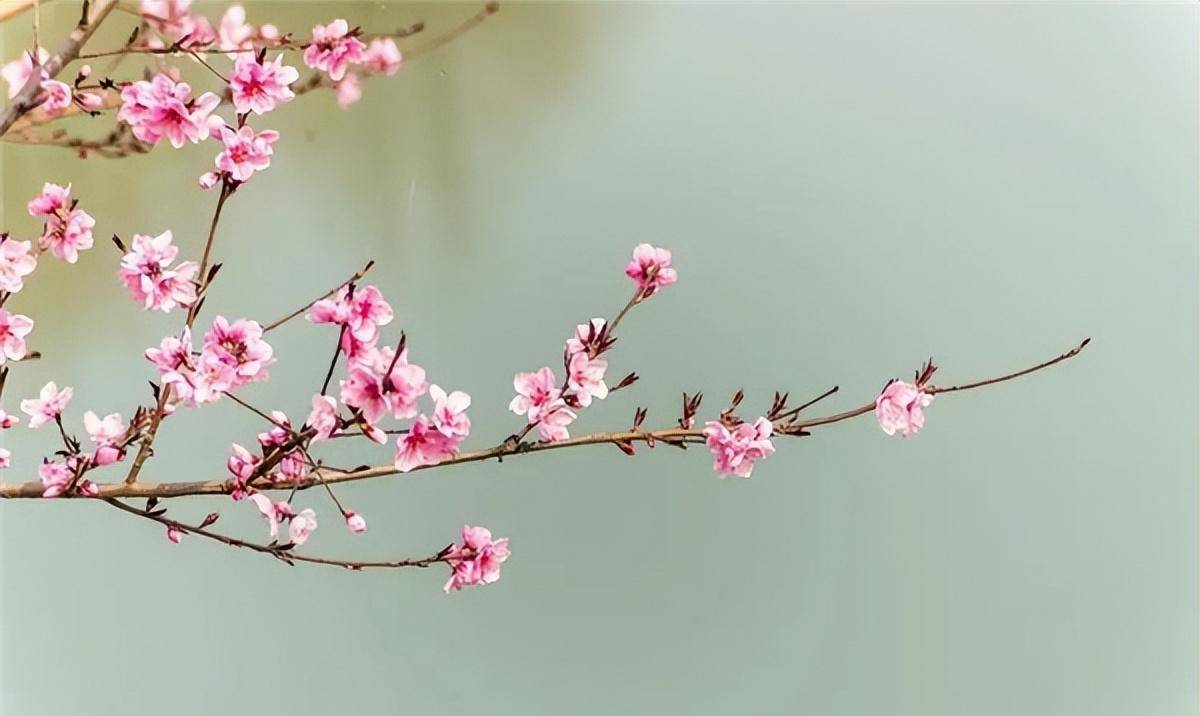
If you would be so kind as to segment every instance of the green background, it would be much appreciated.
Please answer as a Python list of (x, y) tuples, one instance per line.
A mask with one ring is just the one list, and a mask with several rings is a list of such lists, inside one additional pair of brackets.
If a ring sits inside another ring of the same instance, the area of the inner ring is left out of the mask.
[[(907, 374), (932, 352), (944, 383), (979, 378), (1038, 362), (1091, 335), (1094, 343), (1079, 360), (1013, 384), (937, 399), (917, 440), (886, 439), (868, 417), (789, 441), (747, 481), (715, 479), (705, 451), (580, 449), (360, 483), (340, 491), (371, 523), (367, 535), (352, 538), (317, 491), (301, 498), (322, 516), (313, 551), (376, 557), (422, 555), (450, 541), (464, 520), (512, 538), (513, 554), (498, 585), (443, 597), (444, 569), (362, 574), (298, 567), (191, 538), (174, 547), (158, 527), (91, 502), (0, 504), (0, 705), (4, 714), (423, 713), (728, 714), (1195, 714), (1197, 703), (1197, 12), (1195, 4), (914, 4), (509, 5), (477, 30), (388, 79), (369, 82), (361, 104), (342, 112), (327, 93), (307, 96), (253, 124), (282, 131), (274, 164), (231, 200), (215, 252), (224, 267), (205, 312), (271, 320), (352, 273), (367, 258), (431, 380), (472, 394), (473, 447), (491, 445), (521, 425), (507, 410), (513, 372), (557, 363), (562, 341), (577, 322), (614, 312), (629, 292), (621, 267), (642, 240), (673, 248), (681, 281), (629, 317), (613, 360), (614, 376), (636, 369), (643, 381), (582, 415), (576, 433), (625, 426), (639, 404), (656, 426), (674, 423), (680, 391), (705, 390), (708, 416), (740, 385), (748, 390), (747, 413), (763, 410), (774, 388), (806, 396), (840, 384), (829, 411), (864, 403), (888, 377)], [(67, 418), (77, 432), (83, 410), (131, 412), (153, 370), (139, 355), (181, 320), (138, 311), (114, 276), (119, 257), (106, 237), (170, 230), (194, 259), (215, 198), (194, 185), (216, 152), (212, 143), (116, 161), (77, 161), (59, 148), (3, 147), (4, 227), (26, 239), (40, 228), (23, 210), (44, 180), (68, 182), (97, 222), (97, 244), (74, 268), (47, 258), (10, 305), (38, 321), (32, 343), (46, 358), (14, 368), (2, 405), (10, 411), (50, 378), (77, 388)], [(147, 480), (218, 478), (231, 439), (249, 444), (261, 423), (228, 401), (168, 421)], [(280, 359), (269, 383), (245, 390), (248, 400), (302, 418), (332, 346), (331, 332), (296, 322), (271, 337)], [(303, 34), (338, 14), (375, 31), (426, 19), (433, 34), (473, 12), (476, 5), (255, 4), (248, 16)], [(220, 509), (222, 528), (258, 538), (264, 530), (250, 506), (216, 499), (172, 503), (172, 513), (191, 520)], [(27, 481), (55, 435), (21, 427), (0, 437), (17, 457), (6, 479)], [(78, 15), (74, 4), (47, 5), (44, 33), (59, 32)], [(339, 445), (347, 464), (387, 462), (388, 449)], [(116, 47), (134, 20), (116, 15), (92, 47)], [(5, 27), (5, 59), (28, 43), (27, 20)], [(111, 117), (82, 128), (100, 135)]]

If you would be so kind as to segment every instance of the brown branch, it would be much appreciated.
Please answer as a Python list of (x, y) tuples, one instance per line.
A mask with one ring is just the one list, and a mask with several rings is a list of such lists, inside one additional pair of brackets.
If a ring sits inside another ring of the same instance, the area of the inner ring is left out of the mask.
[(383, 569), (413, 567), (424, 568), (437, 563), (447, 561), (447, 555), (444, 551), (422, 558), (387, 561), (358, 561), (303, 555), (292, 552), (289, 545), (279, 544), (260, 544), (218, 533), (202, 527), (189, 525), (166, 517), (159, 512), (140, 510), (113, 498), (107, 498), (102, 501), (125, 512), (159, 523), (165, 527), (178, 529), (182, 532), (199, 536), (233, 547), (244, 548), (256, 552), (269, 555), (288, 563), (299, 562), (340, 567), (357, 571), (367, 569)]
[[(95, 0), (56, 53), (46, 63), (43, 68), (45, 75), (49, 78), (55, 78), (65, 65), (76, 58), (84, 45), (117, 3), (117, 0)], [(0, 115), (0, 135), (4, 135), (16, 120), (39, 105), (37, 100), (41, 90), (39, 73), (35, 71), (18, 94), (11, 99)]]
[(372, 259), (351, 277), (298, 309), (264, 326), (263, 330), (264, 334), (303, 314), (320, 301), (330, 298), (347, 285), (358, 282), (370, 271), (374, 264)]
[[(659, 441), (679, 445), (704, 442), (701, 429), (672, 428), (653, 431), (634, 430), (591, 434), (554, 442), (524, 443), (507, 441), (489, 449), (461, 453), (438, 464), (418, 467), (412, 472), (494, 459), (501, 460), (513, 456), (589, 445), (643, 442), (649, 444)], [(232, 492), (232, 484), (224, 479), (214, 481), (122, 484), (99, 484), (100, 496), (104, 498), (129, 497), (172, 498), (195, 495), (223, 495)], [(398, 469), (389, 464), (349, 471), (327, 470), (314, 471), (318, 474), (288, 485), (277, 485), (265, 480), (256, 481), (252, 486), (259, 490), (306, 489), (319, 485), (323, 481), (331, 485), (398, 474)], [(775, 424), (780, 433), (786, 435), (805, 429), (840, 422), (872, 412), (874, 400), (863, 405), (840, 413), (806, 420), (791, 420)], [(1085, 340), (1077, 347), (1058, 357), (1027, 369), (995, 378), (947, 388), (929, 388), (928, 392), (935, 393), (958, 391), (1004, 382), (1051, 366), (1079, 354), (1089, 341)], [(0, 485), (0, 499), (23, 498), (40, 498), (43, 488), (40, 482)]]

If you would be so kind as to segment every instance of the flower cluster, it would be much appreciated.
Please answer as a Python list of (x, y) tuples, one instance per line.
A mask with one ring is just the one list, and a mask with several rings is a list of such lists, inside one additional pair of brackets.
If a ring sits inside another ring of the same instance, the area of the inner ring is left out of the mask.
[(175, 81), (165, 73), (159, 72), (150, 81), (142, 80), (127, 84), (121, 91), (122, 102), (117, 118), (129, 125), (135, 137), (144, 142), (155, 145), (165, 137), (177, 150), (188, 143), (199, 143), (210, 135), (209, 118), (220, 102), (220, 97), (208, 91), (195, 98), (190, 98), (191, 88), (187, 83)]
[(173, 243), (172, 231), (167, 230), (157, 236), (133, 235), (132, 250), (124, 255), (118, 274), (136, 302), (142, 305), (144, 309), (168, 312), (178, 306), (190, 307), (197, 299), (195, 282), (198, 266), (194, 262), (184, 261), (172, 267), (179, 250)]
[(889, 436), (898, 434), (903, 437), (915, 436), (924, 425), (924, 409), (932, 402), (933, 396), (923, 390), (923, 386), (911, 384), (896, 379), (888, 383), (875, 401), (875, 415), (882, 431)]
[(493, 539), (492, 534), (487, 528), (475, 526), (464, 525), (462, 529), (462, 543), (452, 547), (446, 557), (452, 569), (451, 575), (444, 587), (444, 591), (448, 593), (469, 586), (495, 583), (500, 577), (500, 567), (507, 559), (510, 553), (507, 538)]
[(217, 316), (204, 336), (199, 354), (194, 354), (190, 329), (185, 328), (180, 337), (168, 336), (161, 341), (159, 347), (147, 349), (145, 354), (158, 370), (164, 389), (170, 389), (170, 406), (179, 403), (192, 407), (216, 402), (226, 393), (249, 383), (266, 380), (268, 376), (267, 368), (274, 362), (272, 347), (264, 340), (262, 326), (253, 320), (240, 319), (231, 323), (224, 316)]
[(706, 444), (714, 456), (714, 469), (721, 478), (730, 475), (746, 478), (750, 478), (755, 461), (772, 456), (775, 450), (770, 438), (773, 432), (773, 422), (761, 416), (752, 423), (740, 423), (731, 429), (720, 421), (708, 421), (703, 431)]
[(91, 216), (77, 207), (77, 202), (70, 197), (71, 185), (65, 187), (50, 183), (45, 183), (41, 194), (30, 201), (27, 208), (31, 217), (45, 217), (43, 232), (38, 241), (39, 248), (44, 251), (50, 251), (55, 257), (72, 264), (77, 261), (79, 252), (93, 247), (93, 229), (95, 222)]

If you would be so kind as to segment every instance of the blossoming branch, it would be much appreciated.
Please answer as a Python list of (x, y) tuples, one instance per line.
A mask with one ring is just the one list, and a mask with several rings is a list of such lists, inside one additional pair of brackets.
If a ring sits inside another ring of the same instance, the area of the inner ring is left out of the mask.
[[(120, 254), (112, 276), (129, 293), (131, 309), (182, 315), (178, 330), (143, 350), (152, 387), (127, 414), (90, 410), (71, 418), (72, 387), (52, 382), (18, 403), (23, 418), (0, 409), (0, 429), (11, 429), (24, 419), (29, 429), (56, 429), (62, 448), (42, 458), (36, 481), (0, 484), (0, 498), (89, 499), (159, 525), (172, 544), (192, 536), (262, 553), (290, 564), (302, 562), (355, 569), (448, 566), (447, 591), (494, 582), (510, 553), (508, 542), (481, 526), (463, 525), (458, 540), (423, 557), (372, 562), (320, 556), (296, 549), (309, 544), (330, 509), (352, 534), (366, 533), (369, 519), (338, 495), (343, 483), (554, 450), (606, 444), (634, 458), (640, 449), (708, 449), (716, 475), (749, 478), (758, 464), (774, 455), (779, 440), (810, 435), (812, 429), (871, 414), (886, 436), (912, 437), (922, 431), (933, 397), (1015, 379), (1074, 357), (1088, 342), (1041, 363), (1006, 375), (958, 385), (935, 385), (932, 360), (917, 368), (911, 381), (893, 379), (855, 408), (811, 418), (812, 407), (838, 392), (837, 386), (795, 406), (787, 392), (775, 394), (761, 414), (742, 414), (743, 392), (716, 409), (708, 409), (701, 393), (685, 394), (672, 424), (649, 429), (646, 409), (635, 408), (629, 425), (614, 430), (571, 435), (586, 409), (638, 381), (638, 374), (609, 371), (622, 322), (680, 279), (668, 249), (640, 243), (624, 266), (630, 297), (613, 315), (593, 317), (568, 332), (560, 358), (514, 376), (510, 411), (520, 418), (485, 448), (464, 449), (473, 431), (468, 393), (432, 381), (430, 372), (414, 360), (406, 334), (396, 328), (393, 308), (378, 288), (364, 281), (372, 263), (297, 309), (266, 325), (245, 317), (203, 316), (204, 300), (220, 275), (218, 236), (222, 209), (270, 167), (277, 146), (286, 147), (286, 139), (260, 123), (308, 87), (331, 86), (343, 106), (358, 98), (361, 77), (394, 74), (403, 57), (392, 36), (368, 36), (341, 18), (316, 26), (303, 42), (269, 25), (250, 26), (241, 7), (232, 6), (215, 26), (190, 10), (189, 0), (142, 0), (137, 27), (121, 50), (84, 54), (80, 50), (113, 5), (99, 0), (86, 8), (65, 49), (52, 56), (37, 46), (1, 69), (11, 99), (0, 124), (6, 132), (17, 120), (45, 122), (74, 108), (89, 113), (115, 105), (121, 146), (170, 151), (193, 145), (214, 146), (213, 168), (197, 178), (198, 189), (215, 193), (215, 207), (199, 257), (176, 245), (171, 227), (132, 227), (128, 241), (113, 235)], [(28, 240), (0, 234), (0, 406), (9, 366), (31, 356), (28, 343), (36, 322), (16, 308), (24, 283), (47, 256), (71, 265), (94, 245), (97, 222), (69, 184), (48, 182), (28, 203), (28, 214), (42, 222), (41, 234)], [(180, 410), (195, 410), (227, 400), (261, 418), (263, 432), (232, 441), (222, 476), (195, 482), (145, 480), (157, 436)], [(266, 381), (277, 358), (267, 334), (301, 316), (323, 332), (332, 353), (328, 367), (303, 393), (310, 410), (301, 419), (253, 402), (251, 386)], [(168, 499), (221, 494), (259, 515), (265, 524), (259, 539), (238, 537), (215, 530), (217, 512), (187, 523), (168, 510)], [(85, 58), (140, 56), (155, 58), (146, 79), (89, 81), (91, 68), (81, 67), (72, 85), (53, 78), (66, 64)], [(386, 463), (350, 470), (328, 466), (320, 456), (325, 445), (337, 439), (356, 439), (367, 453), (388, 451)], [(210, 91), (194, 91), (167, 60), (200, 63), (219, 83)], [(447, 41), (496, 10), (491, 5), (439, 41)], [(11, 465), (11, 453), (0, 448), (0, 469)], [(303, 81), (296, 59), (315, 74)]]

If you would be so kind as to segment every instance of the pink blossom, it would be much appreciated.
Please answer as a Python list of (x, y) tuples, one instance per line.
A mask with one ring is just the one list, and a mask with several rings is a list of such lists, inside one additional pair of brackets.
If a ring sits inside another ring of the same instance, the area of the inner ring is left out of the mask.
[(436, 384), (430, 386), (429, 393), (435, 404), (432, 419), (434, 425), (438, 431), (448, 438), (455, 438), (460, 441), (469, 434), (471, 423), (465, 411), (470, 407), (471, 400), (469, 395), (461, 391), (454, 391), (448, 395)]
[(671, 253), (668, 249), (654, 247), (649, 244), (644, 243), (638, 245), (634, 251), (633, 257), (625, 269), (625, 273), (632, 278), (640, 289), (643, 297), (648, 297), (654, 294), (659, 289), (676, 282), (677, 278), (676, 270), (670, 268), (671, 258)]
[(73, 93), (71, 87), (60, 81), (47, 79), (42, 81), (41, 88), (46, 97), (38, 107), (48, 115), (54, 115), (63, 112), (71, 106), (73, 101)]
[(190, 11), (191, 0), (141, 0), (140, 7), (140, 13), (145, 21), (155, 30), (174, 39), (178, 39), (187, 36), (194, 30), (195, 21)]
[(44, 489), (42, 494), (43, 498), (53, 498), (64, 494), (74, 477), (74, 470), (65, 464), (56, 462), (44, 462), (39, 468), (38, 473)]
[(181, 148), (186, 142), (196, 143), (208, 137), (210, 133), (208, 123), (209, 117), (220, 101), (218, 96), (210, 92), (189, 100), (190, 86), (181, 82), (177, 83), (164, 73), (159, 73), (150, 81), (137, 81), (126, 86), (121, 90), (122, 105), (118, 113), (118, 119), (129, 124), (138, 139), (154, 145), (165, 136), (175, 148)]
[(255, 54), (247, 52), (239, 55), (235, 62), (234, 71), (229, 78), (229, 83), (235, 108), (239, 114), (250, 112), (260, 115), (273, 110), (279, 105), (292, 100), (295, 96), (289, 85), (299, 80), (299, 74), (294, 67), (283, 65), (283, 53), (277, 55), (273, 61), (260, 64)]
[[(386, 413), (397, 419), (407, 419), (416, 415), (418, 399), (428, 390), (425, 371), (420, 366), (408, 363), (405, 352), (393, 361), (394, 351), (390, 348), (380, 349), (374, 347), (351, 362), (346, 379), (341, 382), (341, 398), (344, 403), (360, 410), (368, 422), (376, 424)], [(384, 374), (390, 365), (392, 370), (385, 378)]]
[(150, 348), (145, 351), (145, 356), (155, 365), (165, 382), (170, 382), (166, 378), (188, 368), (190, 364), (192, 349), (191, 330), (185, 327), (181, 337), (169, 336), (163, 338), (158, 348)]
[(312, 409), (306, 421), (306, 425), (316, 431), (312, 441), (328, 439), (338, 427), (340, 420), (336, 401), (333, 397), (317, 394), (312, 397)]
[(65, 218), (55, 215), (48, 217), (43, 235), (39, 239), (39, 246), (44, 250), (49, 250), (54, 256), (69, 263), (76, 263), (79, 251), (89, 249), (93, 246), (93, 228), (96, 222), (90, 215), (78, 208), (66, 212)]
[(8, 360), (20, 360), (25, 357), (27, 351), (26, 338), (32, 330), (34, 323), (31, 319), (24, 315), (11, 313), (6, 309), (0, 307), (0, 366)]
[(920, 387), (901, 381), (895, 380), (888, 383), (875, 402), (875, 414), (879, 425), (885, 434), (890, 436), (898, 433), (903, 437), (916, 435), (924, 425), (924, 409), (932, 402), (933, 396), (925, 392)]
[(231, 443), (231, 455), (226, 462), (227, 469), (233, 477), (233, 491), (231, 495), (234, 500), (240, 500), (246, 496), (245, 488), (254, 476), (262, 460), (261, 456), (251, 454), (247, 449), (236, 443)]
[(561, 400), (555, 400), (542, 408), (536, 426), (542, 440), (554, 442), (566, 439), (570, 436), (567, 428), (577, 417), (576, 413), (572, 410)]
[(18, 424), (20, 420), (18, 416), (8, 413), (0, 408), (0, 429), (9, 429)]
[(265, 130), (256, 134), (252, 128), (244, 126), (237, 130), (226, 127), (221, 130), (221, 140), (225, 149), (217, 155), (215, 162), (218, 169), (236, 181), (243, 182), (248, 181), (255, 171), (262, 171), (269, 167), (273, 153), (272, 145), (279, 137), (279, 133), (273, 130)]
[(365, 519), (359, 514), (350, 510), (344, 514), (347, 528), (351, 533), (360, 534), (366, 531), (367, 527)]
[(93, 411), (86, 411), (83, 417), (85, 429), (97, 447), (92, 457), (92, 462), (98, 466), (105, 466), (123, 459), (125, 452), (121, 442), (126, 435), (127, 429), (119, 414), (113, 412), (101, 420)]
[[(33, 55), (28, 51), (24, 51), (18, 59), (4, 65), (0, 70), (0, 74), (8, 85), (7, 95), (9, 99), (15, 97), (25, 86), (34, 72), (35, 66)], [(43, 48), (37, 48), (37, 66), (40, 80), (45, 77), (45, 72), (41, 69), (50, 58), (49, 53)]]
[(426, 416), (420, 414), (411, 425), (407, 433), (398, 440), (395, 458), (395, 467), (401, 472), (408, 472), (420, 466), (437, 464), (454, 455), (461, 438), (448, 438), (435, 428)]
[(533, 373), (518, 373), (514, 378), (514, 388), (517, 394), (510, 403), (509, 409), (519, 415), (527, 415), (530, 422), (537, 422), (545, 408), (558, 399), (561, 391), (557, 388), (557, 380), (551, 368), (544, 367)]
[(578, 324), (572, 337), (568, 338), (565, 345), (566, 351), (569, 356), (586, 351), (600, 336), (604, 335), (606, 324), (605, 318), (592, 318), (588, 324)]
[(289, 533), (289, 537), (292, 544), (301, 545), (307, 541), (312, 532), (316, 530), (318, 526), (315, 512), (311, 509), (305, 509), (290, 519)]
[(248, 50), (254, 46), (251, 41), (255, 33), (254, 28), (246, 22), (246, 15), (244, 7), (239, 4), (235, 4), (228, 7), (218, 24), (217, 31), (219, 49), (228, 51), (233, 50)]
[(177, 544), (181, 543), (183, 537), (183, 533), (179, 528), (174, 525), (166, 525), (166, 535), (168, 540), (173, 543)]
[(452, 569), (452, 575), (443, 588), (446, 593), (468, 586), (494, 583), (500, 578), (500, 566), (508, 557), (510, 553), (507, 538), (495, 539), (487, 528), (464, 525), (462, 529), (462, 544), (455, 546), (449, 554), (447, 560)]
[(351, 407), (360, 410), (366, 420), (371, 423), (378, 422), (388, 411), (388, 402), (384, 394), (380, 377), (364, 365), (354, 365), (347, 371), (347, 377), (340, 382), (340, 395), (342, 402)]
[(372, 285), (368, 285), (352, 289), (348, 286), (343, 288), (334, 298), (324, 299), (315, 303), (306, 317), (315, 324), (325, 324), (344, 325), (352, 336), (361, 342), (373, 345), (378, 338), (379, 328), (388, 324), (393, 320), (394, 314), (392, 308), (384, 299), (378, 288)]
[(706, 437), (706, 443), (714, 457), (714, 469), (722, 478), (728, 475), (735, 475), (745, 478), (750, 477), (756, 460), (767, 458), (773, 454), (774, 446), (770, 440), (773, 430), (772, 422), (761, 416), (753, 423), (741, 423), (731, 430), (721, 423), (716, 421), (707, 422), (703, 432)]
[(11, 464), (11, 451), (0, 447), (0, 469), (7, 469)]
[(135, 300), (147, 310), (153, 309), (168, 312), (178, 306), (189, 306), (196, 301), (196, 287), (194, 283), (198, 269), (194, 262), (184, 261), (171, 269), (170, 264), (177, 257), (178, 249), (172, 242), (172, 232), (168, 230), (155, 237), (135, 234), (132, 240), (132, 250), (124, 256), (118, 273)]
[[(168, 379), (164, 376), (164, 383), (170, 385), (180, 401), (191, 407), (196, 407), (217, 402), (225, 393), (247, 382), (238, 376), (238, 368), (210, 351), (204, 351), (198, 356), (193, 358), (191, 364), (187, 369)], [(265, 371), (261, 374), (264, 381), (266, 376)]]
[(356, 74), (351, 73), (346, 75), (343, 79), (337, 82), (334, 88), (335, 98), (338, 105), (341, 109), (346, 109), (360, 101), (362, 96), (361, 84), (359, 79)]
[(221, 175), (217, 172), (206, 172), (199, 177), (198, 183), (201, 188), (205, 190), (213, 189), (221, 180)]
[(281, 446), (288, 442), (293, 433), (289, 419), (282, 411), (275, 410), (270, 413), (273, 422), (272, 426), (268, 431), (258, 434), (257, 438), (259, 443), (264, 449)]
[(76, 263), (79, 251), (91, 248), (93, 244), (92, 230), (95, 223), (92, 217), (85, 212), (76, 208), (70, 197), (71, 185), (64, 187), (46, 182), (43, 187), (42, 192), (28, 203), (28, 210), (31, 216), (46, 216), (43, 234), (39, 239), (39, 246), (44, 250), (50, 250), (57, 257), (70, 263)]
[(264, 520), (268, 523), (270, 536), (273, 541), (277, 539), (278, 535), (278, 528), (281, 521), (281, 515), (275, 504), (263, 493), (255, 492), (247, 497), (255, 506)]
[(29, 428), (36, 429), (47, 423), (57, 420), (73, 396), (73, 388), (65, 387), (60, 390), (54, 381), (46, 383), (41, 390), (38, 398), (21, 400), (20, 409), (30, 416)]
[(330, 78), (336, 82), (344, 77), (349, 66), (363, 62), (365, 46), (357, 37), (352, 36), (346, 20), (338, 18), (326, 25), (318, 25), (313, 28), (311, 43), (306, 49), (303, 55), (304, 62), (311, 68), (327, 72)]
[(370, 41), (364, 54), (362, 63), (364, 68), (369, 72), (377, 74), (394, 75), (399, 69), (402, 63), (402, 53), (392, 38), (375, 38)]
[(579, 352), (572, 357), (569, 364), (568, 385), (574, 392), (574, 397), (579, 406), (586, 407), (590, 405), (593, 397), (602, 400), (608, 396), (608, 389), (604, 381), (604, 376), (608, 366), (607, 361), (602, 358), (589, 358), (587, 352)]
[(12, 293), (20, 292), (23, 287), (23, 278), (33, 272), (36, 268), (37, 260), (35, 256), (31, 254), (31, 241), (18, 241), (5, 234), (0, 234), (0, 290)]
[(40, 194), (29, 201), (27, 205), (28, 213), (32, 216), (50, 216), (62, 213), (70, 208), (71, 202), (71, 184), (64, 187), (46, 181)]
[(101, 419), (91, 410), (85, 412), (83, 418), (85, 429), (92, 441), (98, 445), (114, 445), (119, 443), (126, 434), (127, 429), (119, 413), (111, 413)]
[(211, 329), (204, 335), (202, 352), (233, 369), (233, 388), (251, 382), (265, 381), (268, 377), (267, 367), (274, 363), (272, 347), (262, 339), (263, 332), (261, 325), (252, 320), (240, 319), (232, 323), (222, 316), (216, 316)]

